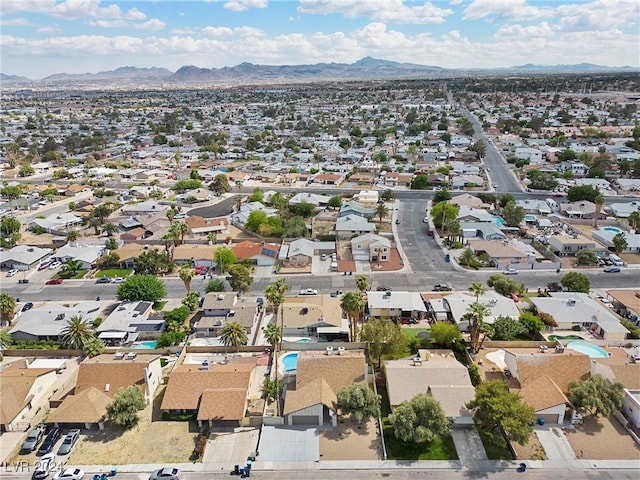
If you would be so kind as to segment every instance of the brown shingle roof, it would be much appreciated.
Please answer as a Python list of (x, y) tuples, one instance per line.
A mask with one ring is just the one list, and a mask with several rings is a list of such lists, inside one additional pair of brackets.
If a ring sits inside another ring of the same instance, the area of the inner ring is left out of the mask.
[(538, 378), (534, 379), (526, 384), (520, 391), (523, 401), (538, 411), (559, 405), (568, 403), (568, 399), (552, 379), (547, 375), (543, 375)]
[(5, 371), (0, 374), (0, 424), (7, 424), (14, 420), (20, 411), (28, 404), (32, 397), (29, 393), (36, 379), (42, 375), (49, 373), (52, 369), (32, 369), (22, 368)]
[(284, 410), (284, 415), (290, 414), (311, 406), (321, 403), (332, 409), (336, 410), (337, 397), (335, 393), (324, 378), (318, 378), (305, 385), (292, 391), (288, 391), (286, 397), (286, 402)]
[(335, 395), (344, 387), (351, 386), (352, 384), (364, 381), (365, 377), (365, 359), (363, 351), (349, 351), (342, 355), (333, 355), (329, 356), (319, 352), (300, 352), (297, 365), (296, 378), (296, 391), (304, 387), (316, 379), (323, 377)]
[[(134, 385), (141, 386), (145, 384), (145, 370), (148, 364), (159, 357), (156, 355), (139, 355), (134, 360), (122, 359), (116, 361), (112, 355), (100, 355), (83, 361), (79, 366), (75, 390), (76, 395), (87, 388), (94, 387), (112, 397), (122, 388)], [(105, 391), (107, 383), (109, 386), (109, 390)]]
[(59, 407), (52, 410), (48, 418), (48, 422), (53, 423), (97, 423), (102, 421), (106, 414), (106, 408), (112, 400), (110, 396), (95, 387), (89, 387), (77, 394), (67, 396)]
[(202, 393), (198, 410), (197, 420), (241, 420), (244, 416), (246, 408), (247, 388), (231, 388), (229, 389), (218, 389), (220, 390), (210, 389), (206, 390)]

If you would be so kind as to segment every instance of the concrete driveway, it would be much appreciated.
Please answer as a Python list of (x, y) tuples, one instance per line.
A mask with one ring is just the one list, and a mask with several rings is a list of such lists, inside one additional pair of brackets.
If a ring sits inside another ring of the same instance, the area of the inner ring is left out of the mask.
[(247, 457), (253, 453), (257, 447), (259, 433), (259, 429), (255, 428), (235, 428), (237, 429), (226, 431), (213, 431), (210, 436), (205, 451), (203, 462), (209, 470), (233, 470), (234, 465), (243, 465), (247, 462)]
[(316, 428), (294, 427), (289, 427), (263, 426), (260, 440), (259, 451), (259, 462), (313, 462), (319, 460), (319, 436)]
[(486, 452), (479, 435), (475, 429), (452, 429), (451, 432), (459, 459), (463, 465), (471, 463), (475, 461), (488, 459)]
[(540, 426), (538, 425), (533, 428), (546, 453), (549, 460), (565, 460), (576, 459), (576, 456), (563, 430), (557, 426)]

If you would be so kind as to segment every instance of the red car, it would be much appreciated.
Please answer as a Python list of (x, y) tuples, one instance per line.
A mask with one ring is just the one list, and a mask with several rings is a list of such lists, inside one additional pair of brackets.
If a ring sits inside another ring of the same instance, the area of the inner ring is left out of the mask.
[(46, 282), (45, 285), (58, 285), (63, 283), (63, 280), (61, 279), (51, 279)]
[(195, 274), (201, 275), (202, 274), (206, 273), (208, 267), (201, 265), (195, 268)]

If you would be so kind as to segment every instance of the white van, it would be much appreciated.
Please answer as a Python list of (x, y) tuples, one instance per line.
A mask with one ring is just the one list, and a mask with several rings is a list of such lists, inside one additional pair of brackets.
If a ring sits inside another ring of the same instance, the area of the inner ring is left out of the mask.
[(618, 256), (614, 254), (610, 254), (608, 257), (609, 260), (616, 266), (624, 266), (624, 263), (622, 259)]
[(331, 271), (337, 271), (338, 269), (338, 265), (337, 261), (332, 261), (331, 264)]

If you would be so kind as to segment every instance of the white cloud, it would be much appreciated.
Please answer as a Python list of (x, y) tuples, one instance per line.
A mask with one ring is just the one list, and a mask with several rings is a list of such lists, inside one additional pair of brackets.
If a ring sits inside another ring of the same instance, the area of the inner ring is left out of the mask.
[(560, 27), (564, 30), (583, 31), (597, 29), (608, 29), (619, 28), (629, 26), (635, 26), (636, 30), (640, 16), (640, 3), (636, 0), (598, 0), (593, 2), (581, 4), (562, 5), (557, 8), (557, 14), (559, 18)]
[(138, 8), (133, 8), (129, 10), (125, 13), (125, 18), (129, 20), (144, 20), (147, 18), (145, 14), (137, 9)]
[(3, 14), (22, 12), (27, 12), (45, 14), (69, 20), (81, 18), (118, 19), (137, 20), (142, 20), (146, 19), (146, 15), (136, 8), (132, 8), (124, 14), (118, 5), (112, 4), (105, 7), (99, 7), (101, 0), (66, 0), (59, 2), (55, 0), (2, 0), (2, 10)]
[(548, 7), (537, 7), (528, 5), (526, 0), (474, 0), (466, 7), (465, 12), (464, 19), (475, 20), (495, 16), (508, 19), (532, 21), (540, 18), (551, 17), (554, 13), (552, 8)]
[(43, 26), (38, 28), (37, 31), (40, 33), (47, 33), (45, 34), (57, 33), (61, 31), (62, 30), (60, 26), (56, 25), (51, 25), (47, 26)]
[(15, 18), (11, 19), (1, 20), (0, 23), (1, 26), (32, 26), (36, 25), (32, 22), (24, 18)]
[(253, 38), (258, 37), (263, 37), (264, 33), (262, 30), (255, 28), (247, 26), (238, 27), (234, 28), (234, 32), (243, 37)]
[(514, 25), (504, 25), (497, 30), (495, 34), (495, 38), (505, 40), (520, 39), (526, 41), (527, 38), (551, 38), (558, 34), (558, 27), (553, 27), (547, 22), (543, 22), (537, 25), (523, 26), (518, 24)]
[(403, 24), (417, 24), (442, 23), (446, 21), (446, 17), (454, 12), (450, 9), (443, 9), (435, 6), (430, 2), (426, 1), (421, 5), (405, 5), (404, 0), (301, 0), (297, 11), (302, 14), (320, 14), (324, 15), (338, 13), (348, 18), (366, 17), (376, 21)]
[(263, 9), (268, 7), (268, 0), (229, 0), (224, 3), (224, 8), (230, 10), (234, 11), (239, 12), (247, 10), (251, 8), (258, 8)]
[(206, 38), (221, 38), (233, 35), (233, 29), (226, 27), (215, 27), (209, 26), (201, 29), (202, 36)]
[(136, 29), (141, 30), (157, 31), (161, 30), (165, 28), (165, 22), (155, 18), (142, 23), (136, 24), (134, 26)]

